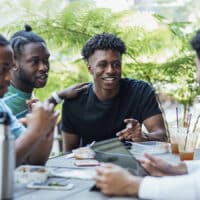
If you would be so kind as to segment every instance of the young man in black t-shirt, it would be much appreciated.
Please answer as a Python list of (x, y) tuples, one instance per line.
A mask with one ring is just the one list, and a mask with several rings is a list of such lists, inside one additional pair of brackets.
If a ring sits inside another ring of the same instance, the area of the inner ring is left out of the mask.
[[(65, 100), (62, 111), (62, 127), (64, 147), (64, 151), (69, 151), (81, 145), (85, 145), (90, 143), (93, 141), (98, 141), (118, 136), (121, 139), (126, 139), (134, 141), (159, 140), (165, 140), (165, 130), (162, 115), (156, 100), (154, 91), (148, 84), (142, 81), (121, 78), (121, 74), (122, 56), (126, 50), (125, 44), (122, 40), (111, 34), (104, 33), (96, 35), (86, 43), (82, 50), (82, 54), (88, 65), (88, 70), (93, 77), (93, 83), (91, 83), (87, 90), (77, 97), (69, 100)], [(141, 131), (141, 124), (144, 124), (149, 133), (147, 134)]]

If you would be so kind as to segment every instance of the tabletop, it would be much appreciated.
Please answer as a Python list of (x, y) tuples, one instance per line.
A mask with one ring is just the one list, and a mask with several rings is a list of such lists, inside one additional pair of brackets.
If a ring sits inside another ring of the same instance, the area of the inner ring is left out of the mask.
[[(114, 200), (114, 199), (118, 200), (139, 199), (135, 197), (110, 197), (106, 196), (99, 192), (90, 191), (90, 188), (94, 185), (94, 181), (92, 180), (87, 180), (72, 178), (64, 178), (54, 177), (55, 178), (52, 178), (61, 183), (71, 182), (74, 186), (71, 190), (55, 190), (33, 189), (27, 189), (25, 185), (17, 184), (15, 184), (15, 188), (14, 199), (21, 200), (28, 200), (26, 199), (35, 200), (40, 200), (38, 199), (47, 200), (64, 200), (62, 199), (78, 200), (82, 199), (91, 200), (95, 199), (96, 200), (110, 200), (110, 199)], [(61, 170), (72, 169), (77, 169), (77, 168), (74, 164), (74, 160), (73, 158), (67, 159), (66, 156), (60, 156), (58, 157), (52, 158), (47, 161), (46, 166), (47, 167), (51, 169)], [(155, 156), (159, 157), (165, 160), (172, 162), (178, 162), (179, 160), (179, 156), (177, 155), (172, 154), (168, 152), (169, 153), (156, 154)], [(195, 150), (195, 159), (200, 159), (200, 150), (198, 149), (199, 150)], [(81, 169), (84, 170), (85, 168)], [(80, 171), (80, 166), (79, 169)]]

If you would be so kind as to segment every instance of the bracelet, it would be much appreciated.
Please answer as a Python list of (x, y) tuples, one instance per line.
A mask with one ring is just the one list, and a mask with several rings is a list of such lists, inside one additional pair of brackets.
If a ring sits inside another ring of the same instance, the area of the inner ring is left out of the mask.
[(58, 104), (62, 102), (62, 100), (55, 91), (54, 93), (53, 91), (52, 96), (53, 98), (57, 104)]

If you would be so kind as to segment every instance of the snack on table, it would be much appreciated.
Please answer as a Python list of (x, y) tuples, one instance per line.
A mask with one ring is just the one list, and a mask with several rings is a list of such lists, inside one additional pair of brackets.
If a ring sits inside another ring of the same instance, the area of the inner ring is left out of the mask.
[(94, 152), (91, 148), (87, 147), (82, 147), (75, 149), (72, 151), (74, 154), (74, 158), (77, 159), (93, 159), (95, 157), (95, 153)]
[(15, 171), (15, 179), (17, 183), (25, 184), (33, 182), (42, 183), (46, 181), (48, 177), (49, 173), (49, 172), (45, 167), (41, 166), (21, 165), (23, 166), (18, 167)]

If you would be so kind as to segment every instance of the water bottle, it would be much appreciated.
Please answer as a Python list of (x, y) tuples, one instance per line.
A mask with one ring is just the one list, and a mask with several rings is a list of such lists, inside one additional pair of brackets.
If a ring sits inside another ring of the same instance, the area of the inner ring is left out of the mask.
[(7, 112), (0, 112), (0, 199), (11, 199), (13, 198), (14, 190), (14, 179), (15, 161), (15, 149), (14, 136), (11, 134), (10, 129), (10, 118)]

